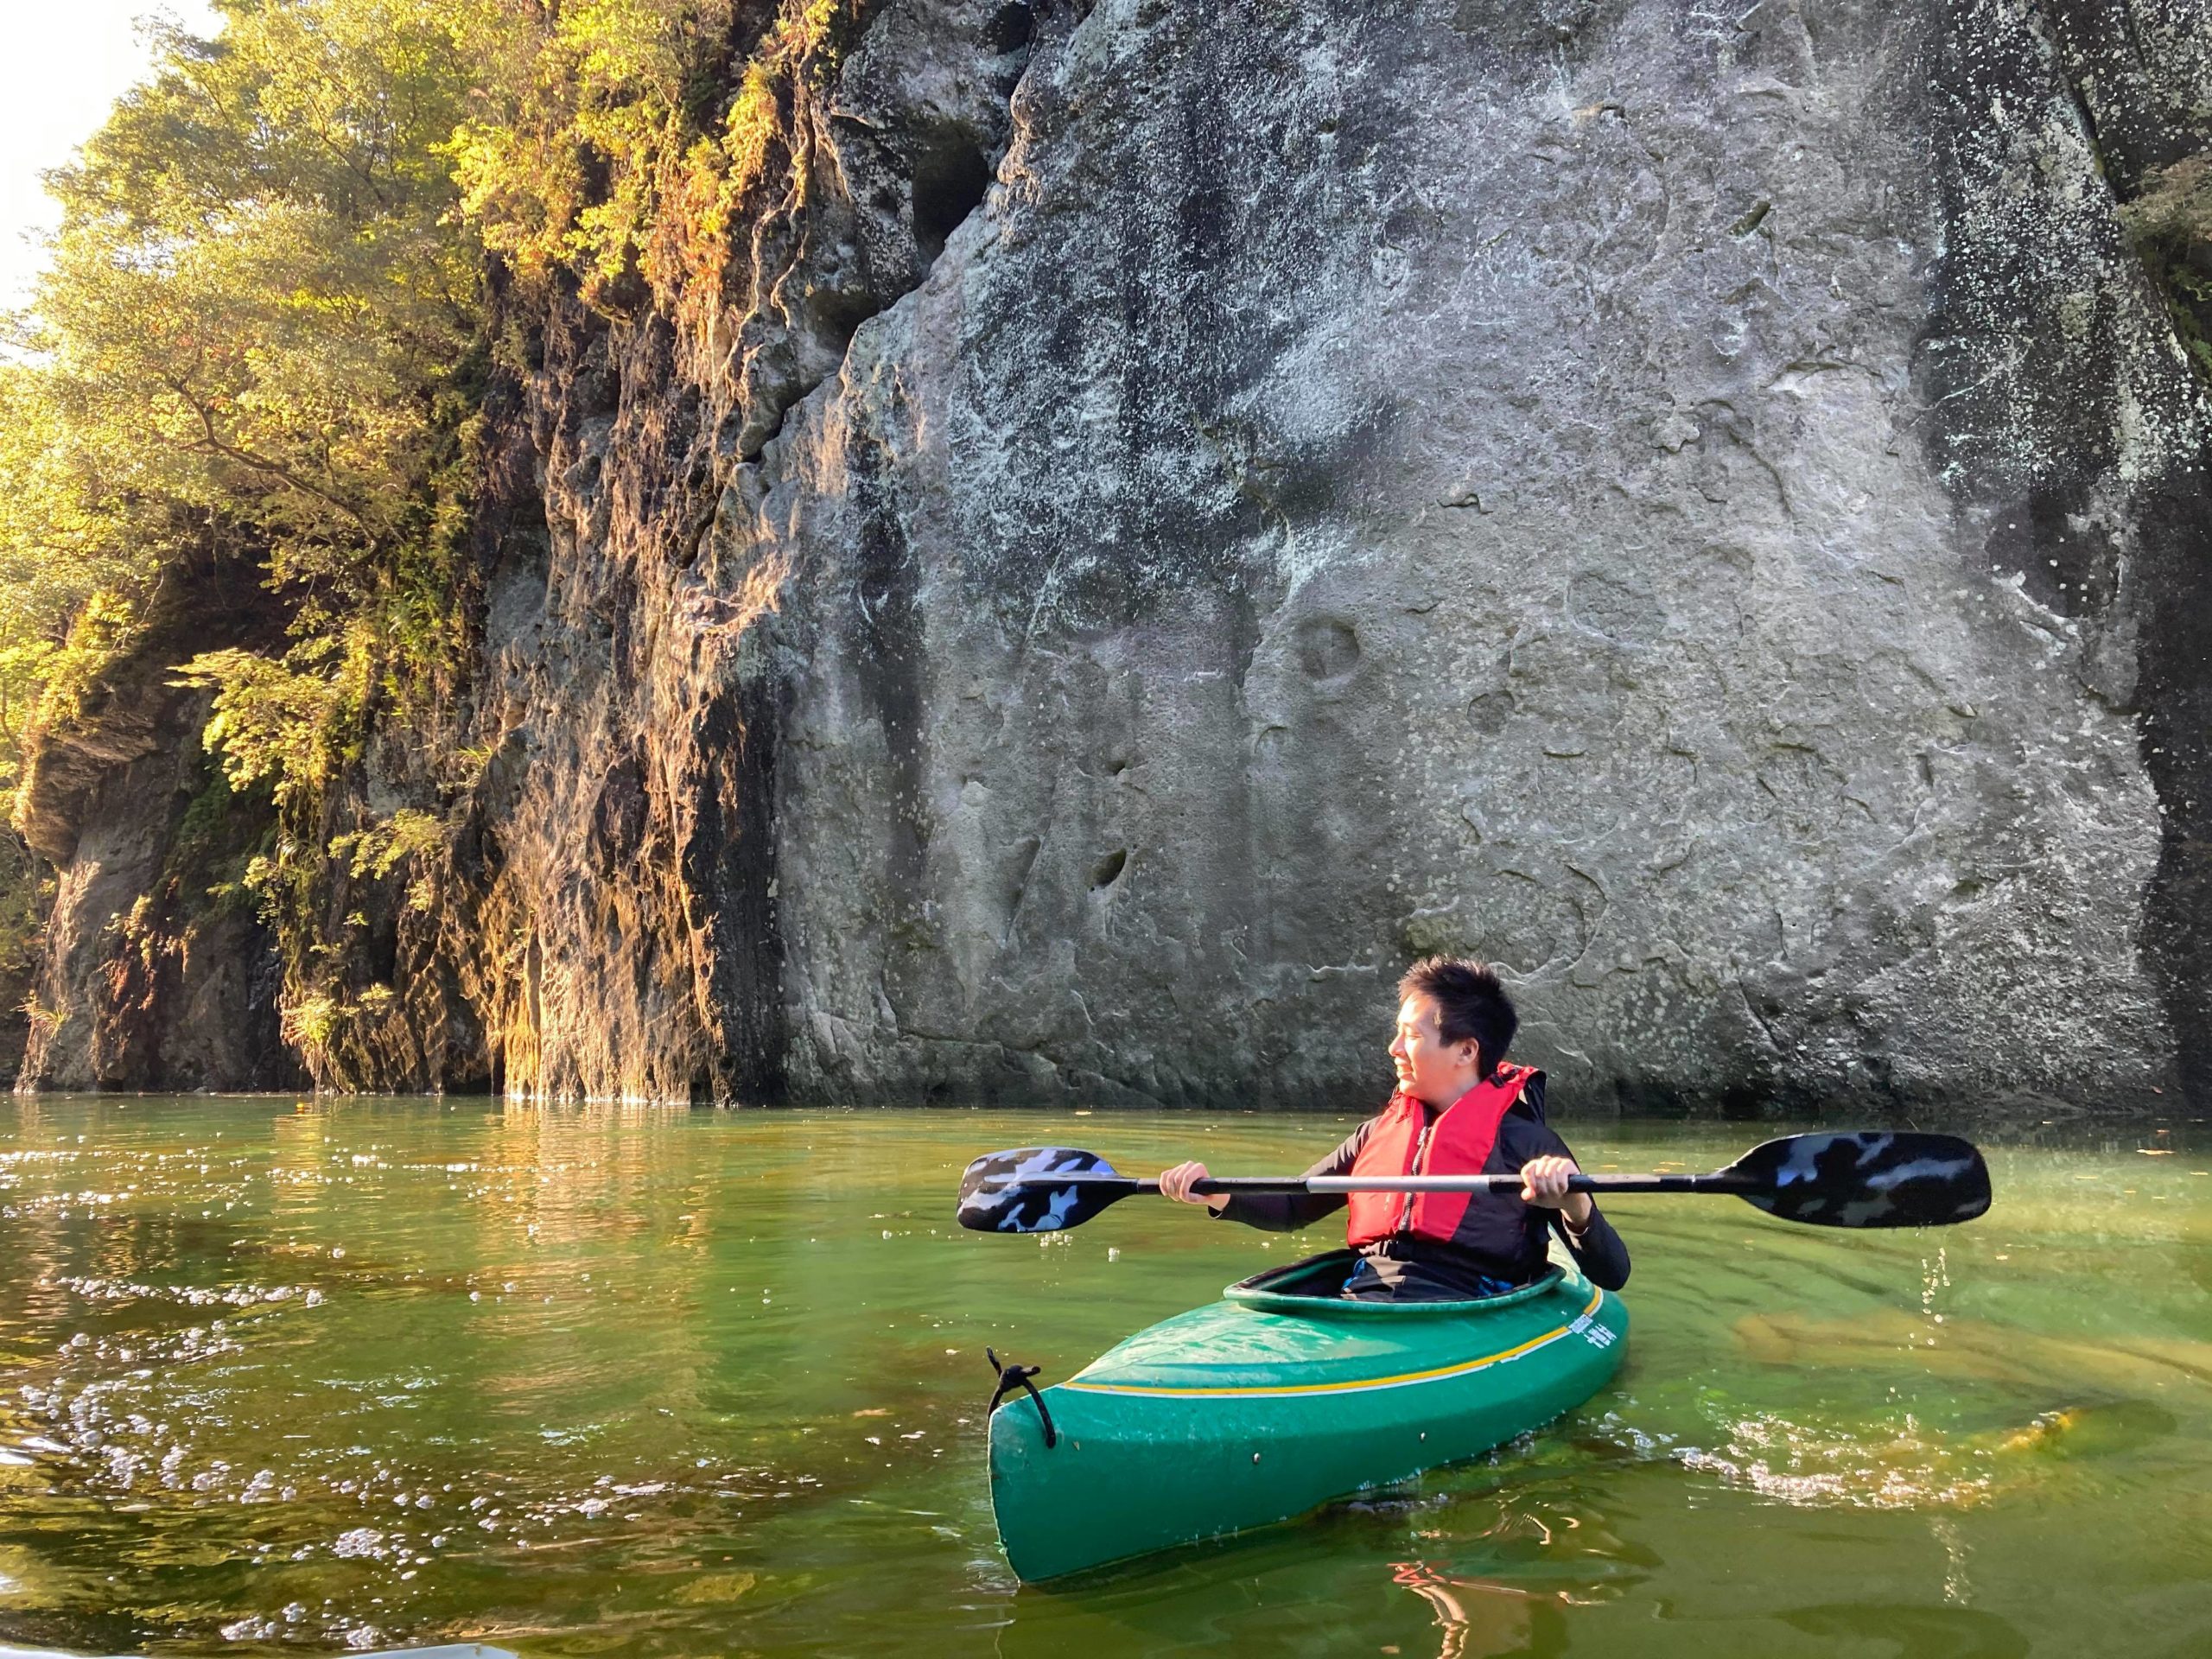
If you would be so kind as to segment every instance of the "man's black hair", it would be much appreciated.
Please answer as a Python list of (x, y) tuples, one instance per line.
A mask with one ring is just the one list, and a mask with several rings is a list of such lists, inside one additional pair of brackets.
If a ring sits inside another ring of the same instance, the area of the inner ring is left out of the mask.
[(1402, 977), (1398, 988), (1401, 1000), (1416, 994), (1428, 996), (1437, 1006), (1440, 1035), (1447, 1045), (1471, 1039), (1478, 1044), (1480, 1069), (1484, 1078), (1503, 1060), (1517, 1028), (1517, 1015), (1493, 969), (1471, 958), (1430, 957), (1415, 963)]

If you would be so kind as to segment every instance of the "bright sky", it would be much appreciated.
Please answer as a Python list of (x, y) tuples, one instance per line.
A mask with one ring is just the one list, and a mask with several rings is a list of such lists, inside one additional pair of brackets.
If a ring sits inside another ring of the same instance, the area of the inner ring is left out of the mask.
[(0, 53), (0, 309), (22, 305), (45, 260), (35, 238), (53, 228), (58, 212), (41, 186), (40, 173), (63, 162), (100, 125), (116, 97), (147, 76), (151, 60), (134, 20), (159, 12), (202, 33), (214, 29), (214, 15), (204, 0), (0, 0), (6, 29), (5, 51)]

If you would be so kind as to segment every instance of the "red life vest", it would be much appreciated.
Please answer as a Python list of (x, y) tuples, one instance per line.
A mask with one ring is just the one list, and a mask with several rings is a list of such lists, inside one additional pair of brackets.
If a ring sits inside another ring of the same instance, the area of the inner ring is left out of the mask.
[[(1361, 1148), (1349, 1173), (1357, 1176), (1480, 1174), (1491, 1152), (1503, 1116), (1519, 1098), (1531, 1068), (1502, 1065), (1435, 1117), (1424, 1135), (1425, 1104), (1403, 1092), (1394, 1095)], [(1474, 1194), (1468, 1192), (1356, 1192), (1349, 1196), (1348, 1243), (1356, 1250), (1401, 1231), (1438, 1243), (1452, 1243)]]

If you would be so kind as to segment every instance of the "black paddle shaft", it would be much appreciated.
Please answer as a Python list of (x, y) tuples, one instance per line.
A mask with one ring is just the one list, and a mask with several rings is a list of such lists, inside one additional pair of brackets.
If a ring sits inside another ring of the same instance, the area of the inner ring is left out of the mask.
[[(1517, 1172), (1468, 1176), (1282, 1177), (1222, 1177), (1194, 1180), (1188, 1190), (1193, 1196), (1380, 1192), (1520, 1192), (1524, 1179)], [(1754, 1189), (1758, 1183), (1728, 1171), (1702, 1174), (1575, 1174), (1566, 1183), (1568, 1192), (1590, 1193), (1663, 1192), (1738, 1194)], [(1047, 1183), (1055, 1189), (1069, 1187), (1122, 1196), (1155, 1194), (1161, 1191), (1157, 1179), (1082, 1173), (1055, 1176)]]
[[(1387, 1192), (1520, 1192), (1524, 1181), (1518, 1173), (1470, 1176), (1317, 1177), (1305, 1179), (1271, 1178), (1211, 1178), (1194, 1182), (1190, 1190), (1194, 1195)], [(1614, 1192), (1694, 1192), (1738, 1194), (1752, 1189), (1756, 1183), (1728, 1171), (1701, 1174), (1575, 1174), (1567, 1183), (1568, 1192), (1598, 1194)], [(1082, 1185), (1123, 1180), (1126, 1177), (1074, 1177)], [(1158, 1192), (1157, 1180), (1135, 1179), (1134, 1191)]]
[[(1953, 1224), (1982, 1215), (1992, 1202), (1988, 1173), (1977, 1148), (1954, 1136), (1906, 1131), (1804, 1133), (1762, 1143), (1722, 1170), (1707, 1173), (1579, 1173), (1568, 1179), (1569, 1191), (1594, 1194), (1669, 1192), (1732, 1194), (1782, 1219), (1834, 1227), (1883, 1228)], [(1126, 1196), (1160, 1192), (1158, 1179), (1122, 1176), (1093, 1153), (1065, 1147), (1027, 1147), (986, 1155), (969, 1165), (962, 1182), (958, 1215), (962, 1226), (978, 1230), (1022, 1233), (1058, 1230), (1078, 1225)], [(1347, 1177), (1209, 1178), (1192, 1184), (1192, 1195), (1518, 1191), (1523, 1181), (1520, 1173)]]

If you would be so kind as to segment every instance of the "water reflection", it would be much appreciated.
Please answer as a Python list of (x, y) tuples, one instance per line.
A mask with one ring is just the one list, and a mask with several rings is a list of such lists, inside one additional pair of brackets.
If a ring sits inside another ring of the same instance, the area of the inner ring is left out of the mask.
[[(1453, 1577), (1446, 1569), (1425, 1561), (1392, 1562), (1392, 1581), (1424, 1599), (1435, 1611), (1435, 1623), (1443, 1634), (1437, 1649), (1438, 1659), (1498, 1659), (1499, 1656), (1560, 1652), (1565, 1648), (1565, 1625), (1559, 1609), (1567, 1598), (1564, 1592), (1539, 1592), (1495, 1581)], [(1404, 1652), (1402, 1643), (1383, 1643), (1379, 1650), (1385, 1654)]]
[[(1618, 1385), (1567, 1421), (1478, 1461), (1280, 1527), (1046, 1588), (1017, 1589), (995, 1546), (981, 1456), (987, 1342), (1065, 1375), (1132, 1329), (1188, 1306), (1295, 1246), (1135, 1204), (1040, 1246), (963, 1235), (948, 1214), (957, 1172), (980, 1147), (1039, 1140), (1033, 1118), (964, 1113), (755, 1115), (510, 1109), (479, 1103), (47, 1102), (0, 1111), (0, 1637), (82, 1651), (291, 1649), (482, 1639), (519, 1653), (1124, 1654), (1221, 1644), (1313, 1653), (1787, 1650), (1792, 1643), (2001, 1653), (2020, 1629), (2072, 1648), (2183, 1651), (2211, 1633), (2212, 1328), (2204, 1295), (2212, 1187), (2201, 1152), (1999, 1150), (1999, 1210), (1955, 1236), (1855, 1237), (1788, 1229), (1735, 1205), (1619, 1206), (1638, 1260), (1635, 1336)], [(1277, 1166), (1342, 1126), (1308, 1120), (1100, 1117), (1084, 1135), (1135, 1168), (1204, 1139), (1210, 1162), (1252, 1172)], [(1575, 1137), (1595, 1161), (1715, 1166), (1742, 1149), (1738, 1137), (1627, 1125)]]
[(1898, 1659), (2023, 1659), (2031, 1649), (2025, 1635), (2010, 1621), (1986, 1611), (1951, 1607), (1852, 1604), (1822, 1605), (1787, 1610), (1777, 1615), (1779, 1622), (1801, 1633), (1830, 1641), (1873, 1644)]

